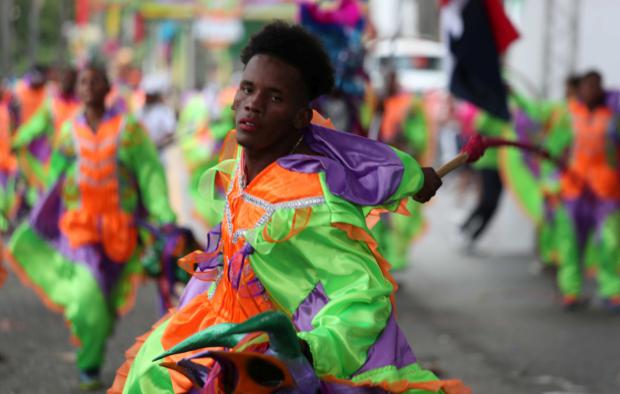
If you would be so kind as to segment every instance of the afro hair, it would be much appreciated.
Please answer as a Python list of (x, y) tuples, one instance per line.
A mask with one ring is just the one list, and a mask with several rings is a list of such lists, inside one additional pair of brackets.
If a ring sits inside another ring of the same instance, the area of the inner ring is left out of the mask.
[(272, 56), (296, 68), (301, 74), (304, 81), (309, 100), (313, 100), (324, 94), (330, 93), (334, 85), (334, 73), (327, 53), (317, 38), (298, 25), (290, 25), (282, 21), (276, 21), (267, 25), (252, 37), (241, 53), (241, 61), (245, 67), (253, 56), (260, 54)]

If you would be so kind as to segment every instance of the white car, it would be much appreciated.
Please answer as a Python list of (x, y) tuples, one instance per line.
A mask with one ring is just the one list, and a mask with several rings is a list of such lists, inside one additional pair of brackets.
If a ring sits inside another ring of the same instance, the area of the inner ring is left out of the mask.
[(395, 70), (399, 83), (405, 91), (422, 93), (432, 90), (443, 89), (447, 88), (447, 78), (444, 68), (445, 49), (442, 43), (434, 41), (416, 38), (398, 38), (394, 39), (380, 39), (369, 42), (367, 46), (366, 69), (370, 76), (372, 86), (379, 91), (383, 91), (386, 73), (391, 69)]

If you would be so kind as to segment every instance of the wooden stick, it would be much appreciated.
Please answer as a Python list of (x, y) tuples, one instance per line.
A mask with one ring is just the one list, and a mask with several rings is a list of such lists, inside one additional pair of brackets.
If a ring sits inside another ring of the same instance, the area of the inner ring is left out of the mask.
[(437, 173), (442, 179), (446, 175), (458, 168), (467, 163), (469, 156), (467, 153), (461, 153), (455, 157), (455, 158), (441, 166), (437, 171)]

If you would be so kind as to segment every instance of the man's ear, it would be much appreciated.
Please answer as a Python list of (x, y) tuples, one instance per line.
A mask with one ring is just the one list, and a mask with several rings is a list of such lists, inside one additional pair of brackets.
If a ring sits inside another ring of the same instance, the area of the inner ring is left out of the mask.
[(302, 129), (306, 127), (311, 123), (313, 112), (311, 108), (307, 107), (298, 111), (298, 112), (295, 119), (294, 124), (295, 129)]

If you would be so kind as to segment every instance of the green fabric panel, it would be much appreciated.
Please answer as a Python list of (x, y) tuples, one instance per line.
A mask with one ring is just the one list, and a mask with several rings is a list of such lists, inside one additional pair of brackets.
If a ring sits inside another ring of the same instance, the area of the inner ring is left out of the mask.
[(177, 132), (182, 138), (188, 135), (194, 134), (199, 129), (208, 123), (208, 112), (203, 94), (194, 94), (188, 101), (183, 108), (179, 117), (179, 120), (177, 128)]
[(421, 100), (415, 97), (412, 100), (412, 104), (411, 109), (407, 115), (404, 122), (403, 131), (405, 138), (407, 139), (410, 151), (413, 157), (418, 158), (422, 156), (428, 147), (428, 127), (424, 113), (424, 109)]
[(132, 280), (136, 275), (141, 275), (143, 272), (142, 264), (138, 257), (141, 255), (142, 250), (139, 246), (134, 255), (129, 261), (125, 263), (121, 276), (115, 286), (112, 290), (109, 297), (110, 303), (114, 310), (121, 310), (127, 306), (127, 304), (135, 289)]
[(80, 341), (81, 345), (77, 353), (77, 364), (80, 369), (86, 369), (97, 368), (102, 364), (106, 339), (110, 335), (114, 319), (114, 315), (109, 306), (95, 279), (87, 268), (82, 265), (69, 261), (43, 240), (26, 224), (22, 224), (14, 233), (9, 245), (9, 249), (17, 262), (32, 282), (43, 291), (53, 303), (63, 308), (65, 318), (70, 322), (73, 333)]
[[(354, 382), (370, 381), (375, 383), (386, 382), (394, 383), (396, 382), (405, 380), (409, 382), (426, 382), (439, 380), (432, 372), (431, 372), (420, 367), (418, 363), (414, 363), (398, 370), (396, 367), (390, 366), (371, 370), (356, 376), (351, 380)], [(441, 393), (444, 391), (434, 392), (423, 390), (408, 390), (406, 394), (434, 394)]]
[(123, 394), (164, 394), (173, 393), (173, 388), (169, 373), (167, 369), (159, 365), (159, 362), (152, 362), (153, 358), (163, 353), (164, 349), (161, 343), (161, 339), (169, 322), (165, 321), (152, 331), (138, 352), (132, 364), (123, 390)]
[(216, 141), (222, 141), (230, 131), (235, 128), (235, 123), (234, 118), (235, 114), (230, 106), (225, 106), (222, 110), (220, 117), (217, 121), (212, 122), (209, 126), (211, 132)]
[(614, 296), (620, 296), (620, 241), (619, 237), (620, 231), (620, 212), (615, 212), (608, 217), (604, 222), (600, 231), (600, 246), (597, 248), (600, 252), (600, 258), (597, 271), (597, 277), (599, 284), (599, 293), (601, 297), (606, 298)]
[(551, 115), (558, 103), (550, 101), (537, 100), (529, 98), (527, 98), (521, 94), (513, 90), (510, 96), (510, 101), (520, 109), (524, 111), (530, 119), (538, 123), (544, 123), (550, 120)]
[(520, 205), (534, 222), (538, 223), (542, 220), (543, 212), (543, 196), (541, 187), (538, 180), (530, 170), (525, 161), (525, 157), (519, 149), (504, 149), (500, 154), (502, 160), (500, 168), (503, 182), (507, 183), (509, 189), (518, 201)]
[(45, 135), (51, 137), (54, 132), (54, 127), (49, 100), (45, 100), (43, 104), (28, 121), (27, 123), (23, 124), (17, 129), (12, 142), (12, 146), (15, 148), (25, 147), (36, 138)]
[[(480, 135), (492, 137), (498, 137), (502, 136), (505, 130), (510, 125), (505, 121), (495, 117), (483, 111), (480, 111), (475, 120), (475, 129)], [(484, 168), (494, 169), (498, 168), (498, 148), (493, 148), (491, 149), (487, 149), (483, 155), (473, 166), (475, 169), (486, 169)]]
[(168, 195), (167, 183), (164, 169), (160, 161), (156, 147), (145, 131), (133, 117), (128, 116), (126, 119), (125, 130), (122, 135), (122, 148), (119, 152), (120, 161), (127, 163), (129, 168), (135, 176), (139, 187), (142, 200), (149, 214), (149, 219), (158, 224), (173, 223), (176, 219), (175, 215), (170, 206)]
[(401, 182), (394, 195), (389, 199), (392, 201), (396, 201), (399, 203), (404, 198), (413, 196), (421, 189), (424, 183), (424, 178), (421, 167), (417, 161), (412, 156), (393, 148), (392, 148), (399, 157), (404, 168), (404, 173)]
[(0, 235), (8, 230), (9, 224), (13, 218), (9, 217), (11, 213), (18, 201), (16, 188), (17, 180), (15, 176), (8, 176), (7, 182), (5, 186), (0, 185)]
[(405, 268), (408, 264), (408, 251), (415, 237), (419, 235), (424, 228), (424, 219), (422, 215), (422, 205), (409, 198), (407, 204), (407, 208), (411, 214), (410, 216), (395, 214), (384, 214), (379, 222), (372, 228), (371, 232), (379, 244), (380, 251), (392, 266), (393, 271)]
[(557, 263), (557, 231), (556, 220), (549, 222), (545, 220), (541, 222), (537, 230), (537, 238), (538, 236), (537, 245), (539, 258), (544, 265), (552, 265), (553, 263)]
[(577, 296), (581, 295), (582, 276), (580, 268), (580, 257), (577, 242), (577, 236), (571, 218), (566, 210), (563, 206), (556, 211), (557, 221), (557, 229), (559, 260), (559, 265), (557, 278), (558, 280), (558, 286), (563, 295), (568, 296)]

